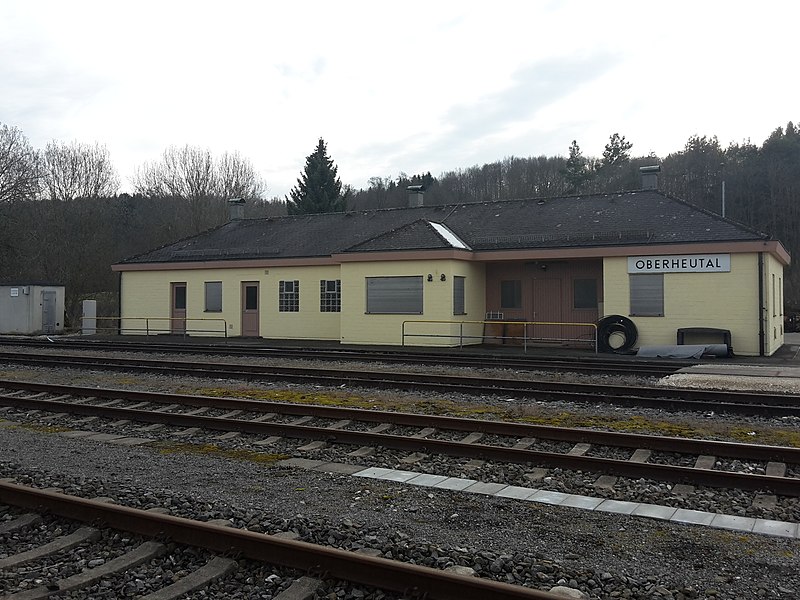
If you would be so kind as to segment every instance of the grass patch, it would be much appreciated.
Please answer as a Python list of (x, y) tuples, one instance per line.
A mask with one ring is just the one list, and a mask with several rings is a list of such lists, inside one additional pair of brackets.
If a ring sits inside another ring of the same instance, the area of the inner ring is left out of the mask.
[(412, 413), (439, 416), (446, 416), (504, 421), (558, 427), (598, 429), (628, 433), (636, 433), (686, 438), (707, 439), (715, 438), (750, 443), (794, 447), (800, 447), (800, 431), (788, 429), (755, 428), (751, 426), (730, 426), (711, 420), (705, 423), (657, 420), (639, 416), (596, 415), (565, 411), (554, 413), (544, 406), (509, 403), (509, 407), (472, 403), (457, 402), (446, 399), (412, 398), (401, 396), (360, 396), (345, 392), (315, 392), (288, 390), (267, 390), (242, 387), (227, 388), (217, 387), (203, 387), (194, 389), (182, 388), (178, 393), (203, 395), (215, 397), (233, 397), (268, 402), (275, 402)]
[(164, 442), (160, 442), (153, 445), (162, 454), (186, 454), (208, 456), (232, 460), (236, 460), (255, 463), (265, 465), (272, 465), (277, 462), (289, 458), (289, 456), (284, 454), (266, 453), (249, 450), (239, 449), (228, 449), (222, 448), (214, 444), (197, 444)]
[(774, 445), (794, 447), (800, 447), (800, 431), (796, 430), (780, 429), (764, 429), (740, 426), (729, 428), (729, 434), (731, 438), (738, 441), (770, 445)]

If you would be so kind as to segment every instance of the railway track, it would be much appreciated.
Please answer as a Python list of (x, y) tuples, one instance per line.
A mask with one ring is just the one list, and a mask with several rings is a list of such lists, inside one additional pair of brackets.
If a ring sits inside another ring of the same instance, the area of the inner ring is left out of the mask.
[[(800, 497), (800, 448), (769, 446), (541, 426), (527, 424), (345, 408), (207, 397), (0, 381), (0, 405), (23, 411), (40, 411), (57, 415), (73, 415), (106, 419), (113, 423), (138, 423), (179, 428), (184, 432), (200, 431), (221, 432), (220, 440), (234, 432), (253, 436), (251, 447), (263, 451), (285, 438), (313, 441), (306, 450), (338, 447), (342, 460), (365, 460), (377, 447), (417, 455), (421, 461), (429, 454), (524, 465), (528, 469), (561, 469), (593, 473), (602, 476), (640, 478), (694, 485), (770, 492), (781, 496)], [(748, 465), (746, 472), (714, 468), (727, 463)]]
[[(342, 589), (340, 580), (387, 591), (395, 597), (482, 600), (489, 598), (502, 600), (553, 599), (560, 597), (553, 594), (485, 579), (456, 575), (448, 572), (335, 548), (165, 514), (116, 505), (105, 500), (92, 500), (0, 480), (0, 503), (14, 507), (18, 512), (16, 518), (0, 523), (0, 539), (13, 534), (16, 546), (26, 548), (0, 560), (0, 598), (7, 600), (33, 600), (100, 585), (102, 589), (120, 587), (145, 600), (170, 600), (204, 587), (241, 569), (257, 572), (260, 581), (270, 581), (259, 568), (265, 564), (274, 566), (272, 577), (295, 579), (292, 586), (273, 597), (277, 599), (307, 597), (317, 591)], [(145, 595), (125, 587), (125, 575), (135, 571), (133, 580), (145, 587), (142, 580), (159, 560), (170, 566), (168, 572), (183, 575), (153, 583), (155, 590)], [(56, 530), (71, 532), (42, 539), (36, 526), (54, 515), (59, 519)], [(110, 560), (87, 561), (83, 557), (92, 555), (91, 546), (101, 539), (114, 541), (102, 551)], [(48, 572), (67, 574), (50, 578), (40, 576)], [(66, 553), (73, 548), (85, 548), (86, 552)], [(183, 546), (194, 548), (182, 553)], [(26, 535), (34, 541), (27, 544)], [(119, 536), (118, 531), (131, 535)]]
[(744, 392), (570, 383), (503, 378), (375, 371), (252, 365), (229, 363), (120, 358), (101, 356), (10, 353), (1, 352), (0, 363), (32, 365), (48, 367), (154, 373), (249, 380), (276, 380), (336, 386), (345, 385), (382, 389), (426, 390), (446, 393), (455, 392), (481, 396), (490, 395), (596, 404), (605, 403), (628, 407), (642, 407), (676, 411), (691, 411), (779, 417), (800, 417), (800, 397), (794, 395)]
[(184, 354), (215, 356), (233, 356), (319, 360), (373, 362), (400, 364), (443, 365), (466, 367), (488, 367), (527, 370), (563, 371), (593, 374), (633, 374), (645, 376), (663, 376), (671, 374), (680, 369), (697, 363), (697, 361), (659, 360), (588, 355), (579, 358), (545, 357), (538, 355), (512, 355), (469, 350), (444, 349), (440, 351), (420, 350), (353, 349), (343, 348), (302, 348), (287, 346), (238, 345), (234, 342), (210, 344), (121, 341), (88, 341), (83, 339), (57, 340), (51, 341), (38, 339), (20, 340), (0, 340), (0, 347), (19, 346), (101, 351)]

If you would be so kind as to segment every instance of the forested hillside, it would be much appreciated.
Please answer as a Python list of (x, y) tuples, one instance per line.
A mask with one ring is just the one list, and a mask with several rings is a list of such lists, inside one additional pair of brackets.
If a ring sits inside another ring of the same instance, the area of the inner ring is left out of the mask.
[[(66, 284), (68, 324), (76, 326), (80, 299), (98, 298), (101, 315), (115, 315), (117, 308), (117, 278), (109, 266), (122, 259), (221, 224), (227, 219), (226, 198), (247, 198), (245, 217), (287, 214), (284, 199), (265, 199), (266, 186), (246, 159), (234, 153), (218, 156), (190, 146), (167, 149), (158, 160), (141, 166), (131, 183), (132, 194), (118, 194), (119, 177), (104, 146), (51, 143), (44, 149), (33, 148), (19, 128), (0, 124), (0, 281), (46, 281)], [(612, 134), (601, 157), (584, 157), (577, 142), (565, 143), (568, 156), (507, 157), (495, 162), (434, 175), (430, 173), (371, 178), (366, 189), (348, 190), (347, 205), (352, 210), (406, 206), (408, 185), (425, 185), (425, 204), (445, 204), (640, 189), (639, 166), (661, 164), (660, 189), (711, 211), (721, 212), (724, 181), (726, 216), (780, 239), (794, 256), (800, 255), (800, 131), (792, 123), (777, 129), (760, 145), (745, 143), (722, 147), (715, 137), (691, 137), (683, 148), (664, 157), (636, 155), (630, 142), (620, 135)], [(788, 309), (800, 305), (800, 268), (787, 270), (785, 297)]]

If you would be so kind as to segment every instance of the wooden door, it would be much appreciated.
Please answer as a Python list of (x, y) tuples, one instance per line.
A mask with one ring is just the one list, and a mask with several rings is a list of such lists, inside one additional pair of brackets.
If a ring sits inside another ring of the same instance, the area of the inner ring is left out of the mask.
[(245, 337), (257, 337), (260, 335), (259, 324), (259, 282), (241, 282), (242, 311), (241, 326), (241, 335)]
[[(537, 322), (559, 323), (563, 322), (563, 307), (562, 278), (533, 278), (532, 283), (532, 295), (531, 299), (532, 321)], [(528, 332), (529, 337), (548, 339), (558, 339), (563, 337), (563, 327), (558, 325), (533, 325)]]
[(185, 334), (186, 330), (187, 287), (185, 282), (171, 283), (171, 311), (170, 330), (172, 334), (181, 335)]

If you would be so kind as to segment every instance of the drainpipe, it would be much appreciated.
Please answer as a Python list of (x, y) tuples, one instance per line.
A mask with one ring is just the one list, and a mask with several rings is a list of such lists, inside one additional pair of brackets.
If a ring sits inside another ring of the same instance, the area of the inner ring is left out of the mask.
[(759, 356), (765, 356), (765, 337), (764, 316), (765, 312), (764, 301), (764, 259), (763, 252), (759, 252), (758, 257), (758, 287), (759, 297), (758, 306), (759, 342)]
[(117, 315), (120, 317), (118, 322), (117, 335), (122, 335), (122, 329), (121, 325), (122, 321), (122, 311), (121, 313), (122, 305), (122, 270), (118, 274), (118, 286), (117, 284), (118, 292), (118, 304)]

